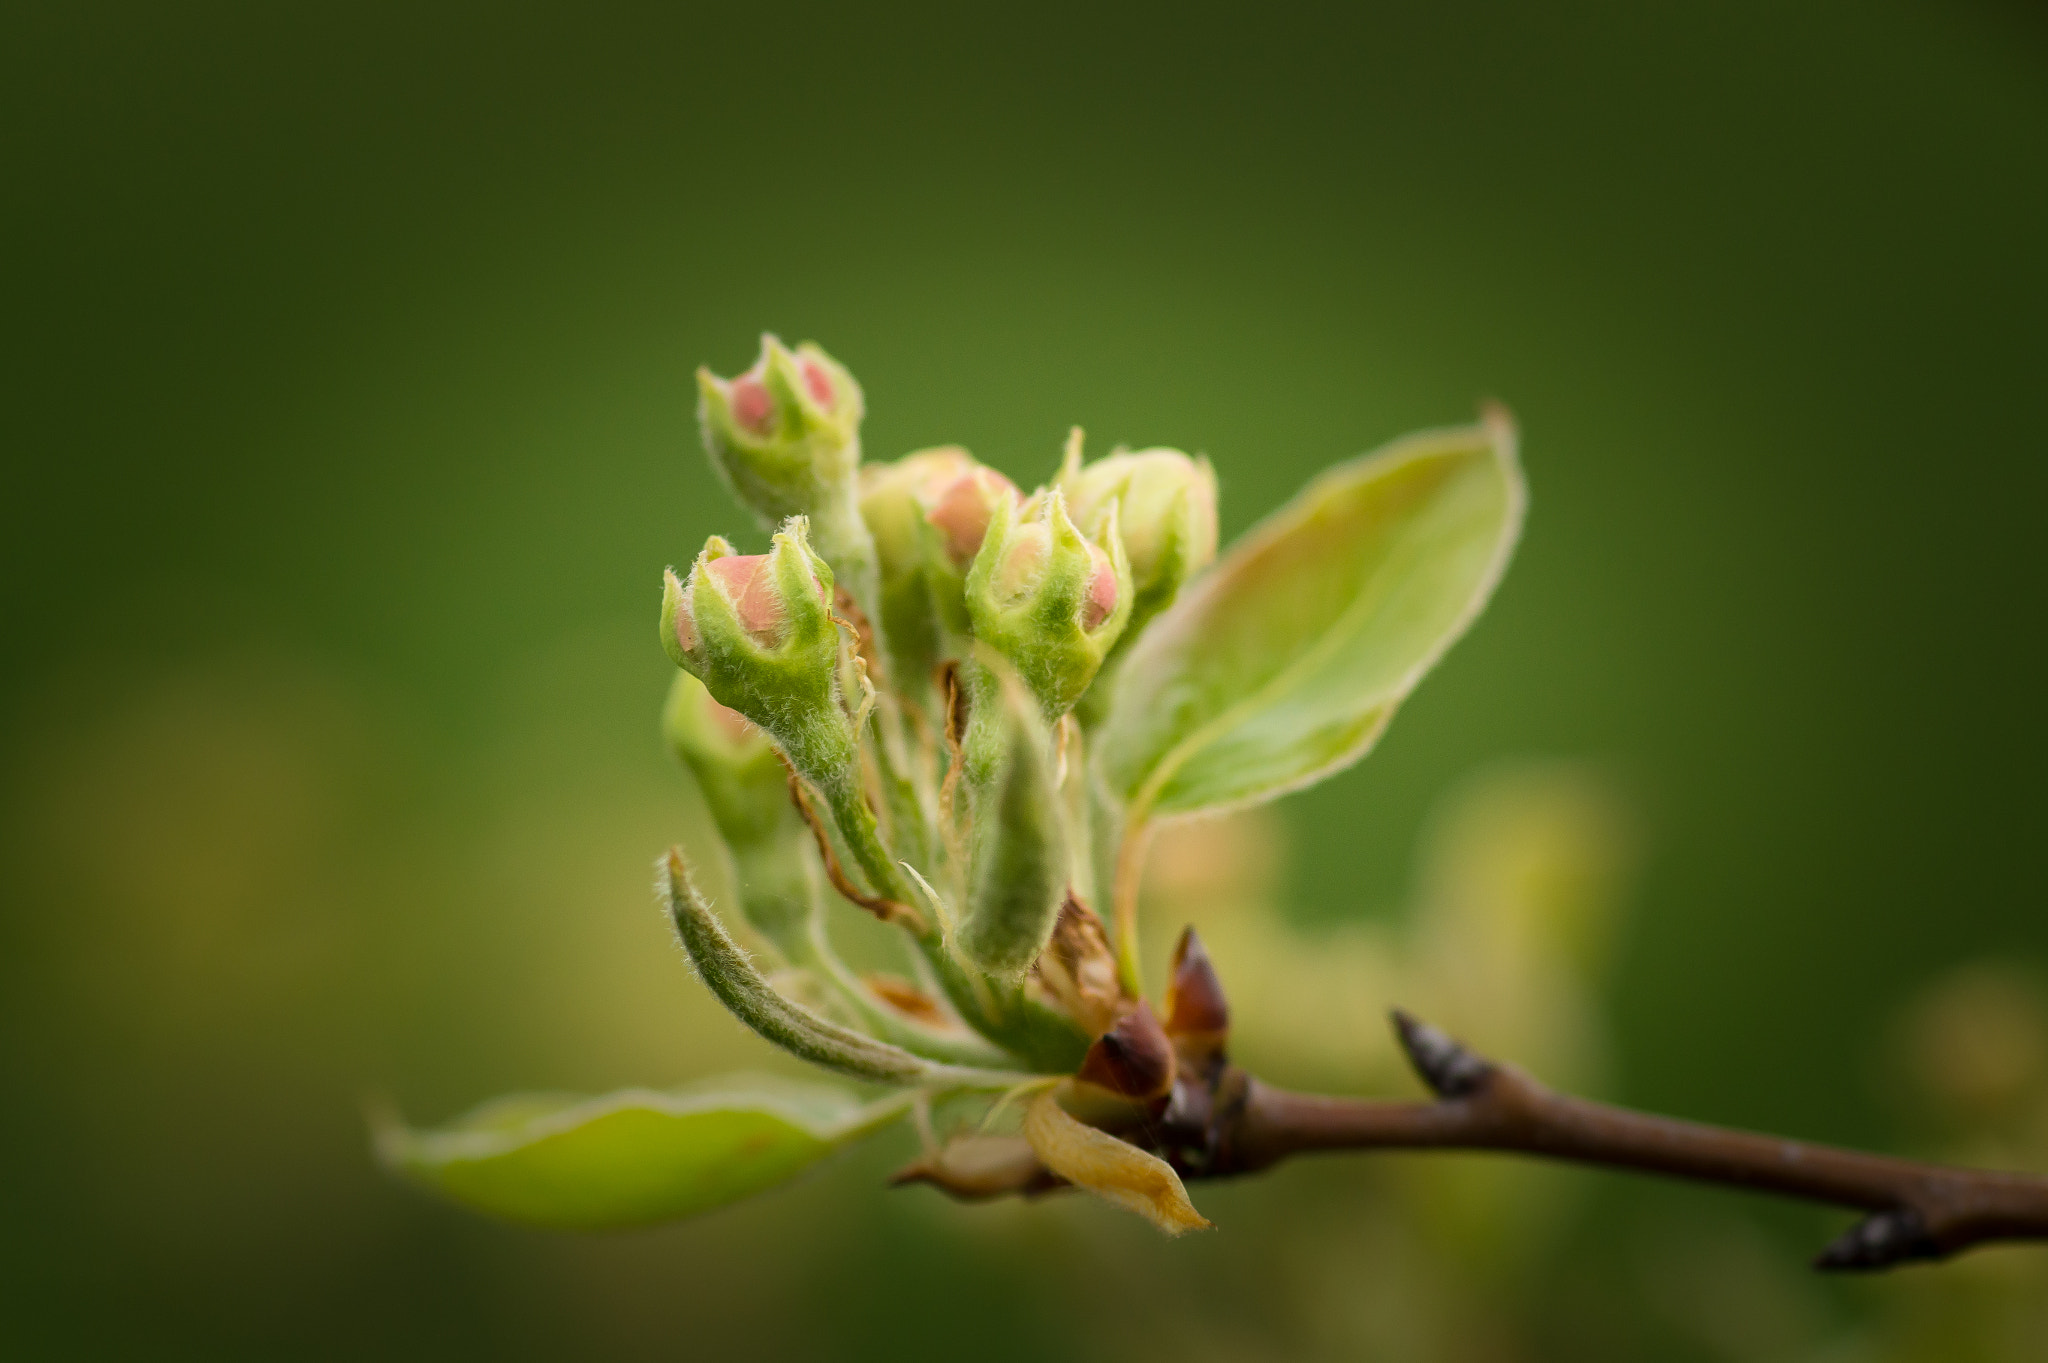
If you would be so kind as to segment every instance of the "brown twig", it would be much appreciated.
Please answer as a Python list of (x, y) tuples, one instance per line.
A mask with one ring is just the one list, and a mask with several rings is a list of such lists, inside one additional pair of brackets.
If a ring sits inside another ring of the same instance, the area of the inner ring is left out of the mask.
[[(1437, 1099), (1423, 1102), (1384, 1101), (1297, 1094), (1265, 1085), (1223, 1059), (1214, 1029), (1186, 1031), (1168, 1024), (1181, 1060), (1173, 1089), (1141, 1121), (1116, 1133), (1164, 1158), (1188, 1181), (1252, 1174), (1293, 1155), (1324, 1151), (1461, 1150), (1506, 1152), (1724, 1185), (1860, 1210), (1867, 1214), (1814, 1259), (1821, 1270), (1873, 1270), (1940, 1258), (1995, 1241), (2048, 1241), (2048, 1177), (1933, 1165), (1665, 1118), (1558, 1094), (1517, 1069), (1485, 1059), (1441, 1031), (1397, 1010), (1392, 1019), (1406, 1056)], [(1034, 1196), (1064, 1186), (1033, 1161), (1020, 1138), (1003, 1138), (1002, 1160), (974, 1148), (973, 1177), (954, 1177), (953, 1158), (926, 1157), (898, 1179), (927, 1182), (970, 1201), (1007, 1193)]]
[[(1262, 1083), (1227, 1060), (1230, 1009), (1206, 952), (1191, 927), (1175, 949), (1163, 1028), (1146, 1012), (1124, 1018), (1149, 1023), (1149, 1032), (1125, 1038), (1118, 1056), (1097, 1057), (1100, 1039), (1077, 1079), (1122, 1098), (1122, 1113), (1104, 1128), (1165, 1160), (1187, 1181), (1252, 1174), (1291, 1156), (1321, 1151), (1462, 1150), (1506, 1152), (1729, 1186), (1863, 1211), (1865, 1215), (1813, 1261), (1821, 1270), (1871, 1270), (1944, 1257), (1999, 1241), (2048, 1241), (2048, 1177), (1934, 1165), (1650, 1115), (1554, 1092), (1522, 1071), (1481, 1056), (1440, 1030), (1396, 1009), (1391, 1016), (1400, 1045), (1435, 1101), (1384, 1101), (1291, 1093)], [(956, 1196), (976, 1200), (1006, 1193), (1032, 1196), (1063, 1186), (1032, 1157), (1022, 1137), (977, 1136), (972, 1144), (933, 1149), (897, 1180), (929, 1182)], [(1153, 1057), (1162, 1045), (1172, 1048), (1159, 1083), (1128, 1083), (1131, 1055)]]
[(901, 923), (920, 937), (930, 930), (921, 914), (911, 906), (883, 896), (871, 895), (859, 889), (846, 874), (831, 841), (828, 831), (810, 803), (802, 778), (784, 757), (792, 801), (812, 831), (830, 883), (844, 898), (868, 911), (885, 923)]
[(1434, 1027), (1396, 1010), (1393, 1021), (1408, 1059), (1438, 1100), (1424, 1103), (1374, 1101), (1293, 1094), (1241, 1075), (1218, 1085), (1219, 1109), (1203, 1174), (1219, 1176), (1263, 1169), (1288, 1156), (1315, 1151), (1378, 1149), (1454, 1149), (1502, 1151), (1720, 1184), (1860, 1210), (1868, 1215), (1824, 1250), (1814, 1265), (1825, 1270), (1879, 1269), (1914, 1260), (1939, 1259), (1988, 1241), (2048, 1239), (2048, 1177), (1939, 1166), (1648, 1115), (1554, 1092), (1519, 1070), (1484, 1059)]

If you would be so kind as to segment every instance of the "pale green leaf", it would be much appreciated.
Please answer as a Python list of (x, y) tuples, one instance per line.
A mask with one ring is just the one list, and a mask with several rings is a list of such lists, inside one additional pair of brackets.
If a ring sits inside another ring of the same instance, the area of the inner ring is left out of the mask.
[(1504, 413), (1492, 412), (1478, 425), (1415, 435), (1326, 472), (1241, 541), (1140, 636), (1119, 673), (1097, 751), (1103, 773), (1137, 818), (1209, 811), (1261, 801), (1321, 779), (1363, 757), (1405, 697), (1478, 614), (1504, 569), (1519, 532), (1525, 500), (1512, 424)]
[(908, 1094), (865, 1105), (841, 1089), (750, 1078), (744, 1086), (668, 1092), (635, 1089), (595, 1098), (551, 1094), (519, 1095), (494, 1101), (443, 1128), (421, 1132), (388, 1122), (376, 1133), (380, 1155), (389, 1166), (463, 1205), (508, 1220), (555, 1228), (594, 1229), (645, 1224), (695, 1215), (783, 1183), (830, 1153), (901, 1117), (908, 1109)]

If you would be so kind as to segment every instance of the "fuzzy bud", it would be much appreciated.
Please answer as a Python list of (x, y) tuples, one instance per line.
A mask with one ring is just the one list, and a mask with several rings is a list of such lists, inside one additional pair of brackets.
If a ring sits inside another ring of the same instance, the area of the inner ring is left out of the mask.
[(874, 539), (880, 570), (880, 622), (899, 686), (909, 686), (928, 676), (940, 653), (940, 640), (925, 569), (926, 539), (932, 532), (925, 522), (926, 512), (948, 487), (978, 467), (965, 450), (953, 446), (918, 451), (890, 463), (864, 465), (860, 471), (860, 512)]
[(1017, 506), (1023, 499), (1013, 483), (993, 468), (975, 467), (933, 489), (925, 518), (939, 534), (941, 551), (954, 569), (964, 573), (972, 563), (999, 508)]
[(1081, 464), (1081, 432), (1077, 429), (1070, 438), (1057, 486), (1066, 494), (1074, 520), (1086, 533), (1098, 535), (1115, 507), (1135, 591), (1129, 628), (1131, 638), (1143, 624), (1171, 603), (1181, 586), (1214, 559), (1218, 547), (1216, 476), (1207, 460), (1165, 448), (1117, 452), (1091, 464)]
[(1085, 537), (1069, 517), (1063, 496), (1057, 489), (1036, 496), (1019, 511), (999, 504), (968, 575), (966, 600), (975, 635), (1007, 658), (1034, 693), (1049, 721), (1066, 713), (1085, 692), (1131, 614), (1132, 579), (1118, 528), (1118, 512), (1113, 504), (1096, 539)]
[(738, 712), (717, 702), (694, 675), (678, 673), (663, 710), (662, 729), (672, 751), (695, 775), (716, 824), (729, 845), (758, 842), (776, 832), (790, 806), (786, 772), (765, 732)]
[(859, 427), (864, 411), (862, 391), (849, 373), (816, 345), (805, 343), (792, 352), (768, 334), (754, 367), (728, 381), (699, 369), (700, 417), (706, 451), (741, 500), (771, 526), (792, 515), (808, 514), (832, 493), (851, 482), (860, 460)]
[(766, 731), (807, 776), (827, 765), (835, 770), (851, 759), (851, 725), (836, 703), (835, 676), (840, 654), (840, 637), (830, 609), (833, 572), (809, 546), (807, 522), (797, 516), (776, 535), (769, 555), (738, 556), (722, 538), (712, 536), (684, 582), (671, 571), (665, 575), (662, 637), (673, 661), (703, 682), (711, 697)]
[(974, 627), (965, 601), (966, 579), (992, 523), (1003, 513), (1014, 513), (1024, 500), (1013, 483), (996, 470), (976, 464), (944, 482), (929, 484), (924, 493), (925, 550), (926, 575), (935, 611), (942, 626), (956, 636), (968, 635)]
[(738, 499), (770, 529), (792, 516), (809, 517), (815, 546), (864, 610), (873, 610), (876, 588), (873, 544), (857, 507), (856, 475), (861, 461), (859, 430), (864, 413), (864, 396), (851, 374), (816, 345), (806, 342), (792, 351), (767, 334), (754, 367), (728, 381), (699, 369), (699, 416), (704, 444), (712, 463)]

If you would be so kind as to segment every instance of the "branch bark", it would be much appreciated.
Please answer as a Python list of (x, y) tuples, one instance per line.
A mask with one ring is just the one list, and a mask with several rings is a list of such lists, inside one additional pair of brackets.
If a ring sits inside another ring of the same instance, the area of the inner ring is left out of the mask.
[(1227, 1065), (1217, 1074), (1202, 1146), (1208, 1156), (1183, 1174), (1213, 1178), (1253, 1172), (1290, 1156), (1317, 1151), (1385, 1149), (1502, 1151), (1736, 1187), (1864, 1211), (1867, 1215), (1813, 1261), (1822, 1270), (1867, 1270), (1944, 1257), (1993, 1241), (2048, 1240), (2048, 1178), (1928, 1164), (1655, 1116), (1557, 1093), (1517, 1069), (1484, 1058), (1428, 1024), (1396, 1010), (1393, 1022), (1407, 1058), (1437, 1098), (1432, 1102), (1374, 1101), (1298, 1094), (1271, 1087)]
[[(1224, 1059), (1221, 1026), (1184, 1030), (1168, 1024), (1178, 1058), (1173, 1088), (1113, 1133), (1167, 1160), (1187, 1182), (1252, 1174), (1293, 1156), (1317, 1152), (1376, 1150), (1460, 1150), (1506, 1152), (1722, 1185), (1848, 1208), (1867, 1214), (1813, 1260), (1820, 1270), (1874, 1270), (1947, 1256), (1998, 1241), (2048, 1241), (2048, 1177), (1929, 1164), (1661, 1117), (1557, 1093), (1521, 1071), (1478, 1055), (1440, 1030), (1397, 1010), (1392, 1019), (1403, 1050), (1436, 1100), (1404, 1102), (1299, 1094), (1266, 1085)], [(1020, 1136), (974, 1135), (935, 1148), (895, 1177), (897, 1183), (928, 1182), (962, 1201), (1046, 1193), (1067, 1185), (1040, 1165)]]

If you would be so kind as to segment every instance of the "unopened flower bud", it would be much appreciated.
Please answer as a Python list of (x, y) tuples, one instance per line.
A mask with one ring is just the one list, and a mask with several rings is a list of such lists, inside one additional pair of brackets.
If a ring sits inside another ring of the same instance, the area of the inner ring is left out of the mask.
[(864, 412), (862, 392), (849, 373), (814, 344), (804, 343), (793, 352), (769, 334), (754, 367), (730, 380), (719, 379), (707, 369), (699, 369), (700, 413), (705, 443), (715, 466), (729, 480), (740, 499), (770, 524), (811, 511), (826, 493), (850, 481), (860, 460), (858, 430)]
[(864, 609), (872, 606), (874, 550), (857, 508), (856, 471), (860, 463), (859, 429), (864, 413), (863, 392), (847, 370), (814, 344), (805, 343), (792, 352), (771, 334), (763, 337), (761, 355), (750, 370), (728, 381), (699, 369), (699, 416), (705, 446), (713, 464), (738, 498), (770, 529), (792, 515), (809, 517), (818, 553), (831, 563)]
[(841, 706), (838, 691), (842, 641), (832, 609), (834, 572), (809, 544), (806, 518), (793, 517), (776, 536), (769, 555), (736, 556), (724, 540), (712, 536), (684, 582), (671, 571), (665, 577), (662, 640), (677, 664), (703, 681), (711, 696), (766, 731), (797, 772), (822, 793), (832, 819), (877, 895), (898, 906), (911, 894), (901, 870), (879, 838), (876, 816), (865, 800), (854, 718)]
[(942, 624), (955, 635), (964, 636), (972, 631), (972, 621), (965, 602), (966, 577), (996, 516), (1018, 509), (1024, 499), (1012, 482), (996, 470), (976, 464), (949, 479), (928, 485), (923, 494), (926, 531), (926, 572), (934, 607)]
[(1135, 591), (1128, 636), (1172, 602), (1181, 585), (1214, 559), (1217, 547), (1217, 493), (1214, 472), (1207, 460), (1165, 448), (1118, 452), (1091, 464), (1080, 464), (1081, 433), (1077, 428), (1070, 440), (1057, 484), (1068, 498), (1073, 519), (1088, 534), (1097, 534), (1115, 506)]
[(1066, 713), (1083, 694), (1124, 627), (1131, 611), (1132, 580), (1118, 529), (1118, 513), (1113, 503), (1095, 540), (1084, 536), (1068, 515), (1063, 496), (1057, 489), (1035, 496), (1021, 513), (999, 504), (968, 576), (966, 600), (975, 635), (1007, 658), (1035, 694), (1049, 720)]
[(967, 472), (978, 467), (966, 451), (955, 446), (919, 451), (889, 463), (863, 465), (860, 471), (860, 512), (874, 539), (880, 570), (880, 622), (893, 664), (892, 676), (900, 687), (914, 687), (929, 675), (941, 649), (925, 572), (926, 510), (936, 502), (940, 493)]
[(769, 555), (738, 556), (722, 538), (712, 536), (684, 582), (671, 571), (665, 577), (662, 638), (674, 662), (701, 680), (712, 698), (764, 729), (805, 772), (818, 760), (843, 761), (851, 745), (850, 725), (838, 707), (834, 688), (841, 641), (829, 607), (833, 578), (830, 567), (809, 547), (806, 522), (799, 516), (777, 534)]
[(1014, 484), (997, 470), (977, 466), (937, 487), (931, 497), (926, 519), (939, 532), (941, 548), (952, 565), (963, 574), (972, 563), (999, 508), (1020, 505), (1022, 498)]

